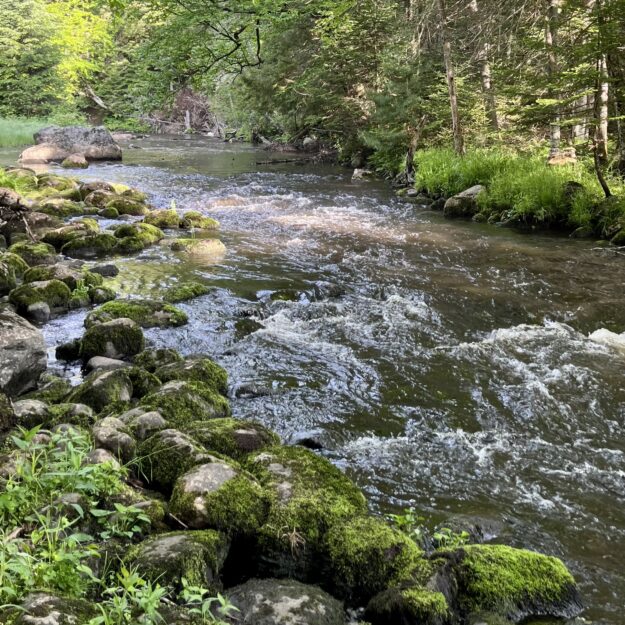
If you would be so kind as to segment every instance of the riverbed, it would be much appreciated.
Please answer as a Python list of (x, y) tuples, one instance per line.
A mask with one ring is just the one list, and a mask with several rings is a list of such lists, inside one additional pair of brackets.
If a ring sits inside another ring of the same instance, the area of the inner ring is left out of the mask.
[[(193, 279), (214, 287), (209, 294), (181, 305), (191, 319), (185, 328), (146, 331), (154, 346), (209, 354), (229, 371), (234, 416), (261, 421), (292, 443), (306, 438), (356, 480), (377, 512), (391, 513), (413, 505), (431, 522), (457, 523), (458, 516), (476, 517), (490, 538), (562, 557), (580, 582), (591, 621), (622, 625), (625, 590), (625, 354), (587, 338), (599, 328), (625, 332), (624, 254), (596, 243), (552, 236), (523, 234), (493, 226), (447, 221), (439, 214), (397, 199), (384, 181), (351, 181), (351, 170), (305, 162), (273, 162), (298, 159), (296, 155), (273, 154), (244, 145), (197, 138), (153, 137), (125, 146), (124, 163), (94, 165), (76, 175), (81, 179), (122, 182), (147, 192), (154, 207), (198, 210), (219, 220), (228, 256), (212, 265), (193, 264), (165, 247), (150, 248), (137, 256), (118, 259), (120, 274), (112, 283), (121, 295), (159, 297), (177, 281)], [(54, 368), (53, 346), (82, 334), (83, 311), (58, 318), (43, 327)], [(17, 153), (3, 149), (0, 164), (12, 164)]]

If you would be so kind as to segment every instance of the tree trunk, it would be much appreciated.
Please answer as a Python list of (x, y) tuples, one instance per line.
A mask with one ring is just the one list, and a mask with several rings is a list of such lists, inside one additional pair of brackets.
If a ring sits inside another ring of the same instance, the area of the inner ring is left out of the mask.
[(441, 23), (441, 33), (443, 44), (443, 52), (450, 103), (452, 122), (452, 128), (454, 143), (455, 152), (461, 155), (465, 153), (463, 134), (459, 116), (455, 75), (452, 53), (452, 49), (447, 26), (447, 20), (445, 4), (445, 0), (438, 0), (438, 5)]
[[(554, 88), (554, 82), (558, 80), (557, 38), (558, 32), (558, 25), (561, 0), (548, 0), (547, 19), (545, 31), (545, 44), (547, 52), (548, 62), (548, 73), (550, 82), (549, 95), (551, 99), (557, 99), (557, 89)], [(550, 126), (550, 158), (558, 155), (560, 150), (561, 134), (559, 105), (556, 103)]]
[(608, 158), (608, 115), (609, 87), (607, 71), (607, 63), (605, 55), (602, 55), (597, 64), (598, 74), (597, 84), (596, 105), (597, 116), (596, 125), (596, 153), (598, 158), (602, 165), (607, 164)]

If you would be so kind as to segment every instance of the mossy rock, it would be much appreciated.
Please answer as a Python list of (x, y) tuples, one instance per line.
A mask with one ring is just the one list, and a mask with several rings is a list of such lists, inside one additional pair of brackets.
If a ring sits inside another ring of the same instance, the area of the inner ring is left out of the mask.
[(99, 233), (99, 224), (94, 219), (86, 218), (84, 219), (47, 232), (43, 237), (42, 241), (51, 245), (58, 251), (67, 243), (72, 240), (82, 236), (87, 236)]
[(98, 213), (99, 216), (106, 219), (117, 219), (119, 216), (119, 212), (113, 207), (106, 208), (106, 207), (99, 210)]
[(68, 218), (83, 215), (89, 212), (83, 203), (74, 201), (70, 199), (58, 198), (48, 198), (41, 201), (37, 209), (40, 212), (58, 218)]
[(170, 512), (190, 528), (199, 529), (211, 528), (222, 531), (231, 537), (254, 536), (266, 519), (269, 502), (267, 494), (255, 479), (234, 465), (216, 458), (214, 461), (197, 466), (179, 477), (175, 484), (170, 502)]
[(221, 262), (224, 258), (227, 252), (225, 245), (220, 241), (215, 239), (178, 238), (171, 245), (172, 250), (186, 253), (191, 260), (203, 265), (212, 265)]
[(70, 290), (75, 290), (79, 283), (83, 278), (83, 274), (78, 270), (73, 269), (67, 265), (59, 263), (54, 265), (42, 265), (29, 268), (25, 273), (23, 277), (24, 283), (29, 283), (45, 281), (56, 279), (66, 284)]
[(49, 406), (49, 419), (45, 426), (52, 427), (59, 424), (69, 424), (77, 426), (84, 429), (90, 429), (95, 422), (95, 415), (91, 407), (81, 403), (74, 403), (69, 402), (65, 403), (54, 404)]
[[(136, 448), (136, 442), (130, 431), (126, 427), (122, 421), (116, 417), (108, 416), (96, 421), (92, 429), (92, 433), (94, 442), (95, 449), (104, 449), (110, 452), (121, 462), (125, 464), (130, 462), (135, 458)], [(123, 399), (115, 401), (125, 401)]]
[(144, 328), (159, 327), (177, 327), (188, 323), (188, 317), (183, 311), (169, 304), (153, 300), (136, 299), (138, 300), (120, 300), (106, 303), (93, 311), (85, 318), (85, 326), (88, 328), (96, 324), (119, 318), (127, 318), (131, 319)]
[(170, 229), (179, 228), (180, 218), (176, 210), (174, 209), (165, 209), (161, 210), (155, 210), (146, 215), (144, 219), (144, 223), (152, 225), (162, 229)]
[(37, 389), (20, 397), (23, 399), (34, 399), (42, 401), (49, 404), (54, 404), (62, 402), (70, 392), (72, 387), (68, 380), (59, 376), (48, 373), (45, 373), (40, 377)]
[(46, 243), (41, 242), (37, 243), (25, 242), (19, 242), (12, 245), (8, 248), (8, 252), (16, 255), (22, 258), (26, 263), (30, 267), (38, 265), (53, 265), (57, 260), (57, 255), (54, 247)]
[(118, 211), (119, 215), (144, 216), (150, 211), (144, 203), (136, 201), (130, 198), (121, 196), (115, 197), (106, 204), (105, 208), (114, 208)]
[(71, 292), (68, 286), (59, 280), (53, 279), (24, 284), (11, 291), (9, 295), (9, 301), (17, 308), (18, 312), (26, 313), (31, 305), (41, 302), (45, 302), (51, 309), (64, 309), (68, 308), (71, 296)]
[(150, 372), (153, 373), (159, 368), (172, 363), (180, 362), (184, 359), (176, 350), (169, 348), (159, 348), (146, 350), (137, 355), (132, 361), (135, 365), (145, 369)]
[(89, 297), (92, 304), (96, 305), (100, 305), (113, 300), (116, 299), (117, 295), (115, 291), (108, 287), (100, 286), (98, 287), (89, 287)]
[(180, 220), (180, 227), (185, 228), (194, 228), (206, 230), (214, 230), (219, 229), (220, 225), (218, 221), (212, 218), (203, 215), (197, 211), (187, 211)]
[(0, 433), (5, 431), (13, 427), (15, 423), (15, 414), (10, 400), (4, 393), (0, 392)]
[(432, 566), (422, 557), (423, 553), (411, 539), (381, 520), (371, 516), (362, 516), (342, 524), (336, 524), (329, 531), (326, 537), (327, 571), (324, 584), (337, 596), (342, 597), (354, 605), (362, 605), (375, 595), (391, 586), (395, 586), (416, 578), (425, 582), (432, 574)]
[(155, 371), (155, 375), (163, 382), (168, 382), (174, 380), (181, 380), (193, 382), (199, 382), (221, 394), (227, 397), (228, 383), (228, 376), (226, 371), (220, 366), (209, 358), (202, 356), (189, 357), (182, 361), (165, 365)]
[(279, 301), (294, 302), (300, 300), (300, 294), (296, 290), (290, 289), (284, 289), (273, 292), (270, 296), (270, 301)]
[(436, 591), (417, 586), (411, 587), (393, 587), (380, 593), (371, 599), (365, 610), (364, 619), (372, 625), (443, 625), (450, 621), (451, 613), (444, 594)]
[(6, 295), (17, 286), (17, 278), (13, 269), (8, 263), (4, 263), (2, 257), (0, 257), (0, 296)]
[(127, 372), (130, 377), (133, 384), (133, 397), (139, 399), (158, 390), (162, 385), (161, 381), (153, 374), (137, 366), (133, 366), (126, 369)]
[(98, 287), (103, 285), (104, 281), (103, 276), (97, 273), (92, 272), (88, 270), (83, 270), (82, 275), (82, 280), (85, 286), (90, 287)]
[(144, 397), (140, 403), (143, 407), (160, 412), (165, 419), (174, 427), (184, 430), (188, 424), (194, 421), (227, 417), (231, 415), (228, 400), (209, 387), (198, 382), (172, 381), (165, 384), (156, 392)]
[(515, 622), (520, 622), (531, 617), (572, 618), (579, 615), (583, 609), (574, 578), (559, 559), (530, 551), (501, 545), (469, 545), (458, 551), (455, 559), (447, 561), (445, 575), (449, 575), (454, 579), (457, 590), (457, 602), (462, 615), (486, 612), (495, 613)]
[(117, 252), (129, 254), (139, 252), (156, 243), (164, 237), (164, 233), (159, 229), (148, 224), (139, 223), (141, 224), (128, 224), (122, 225), (115, 229), (114, 235), (118, 238)]
[(90, 601), (79, 599), (73, 599), (42, 592), (37, 592), (28, 595), (17, 607), (6, 607), (0, 608), (0, 621), (6, 625), (32, 625), (38, 623), (49, 625), (76, 625), (80, 623), (87, 623), (98, 614), (96, 606)]
[(130, 402), (133, 394), (132, 382), (124, 368), (105, 371), (95, 371), (86, 377), (84, 381), (71, 392), (67, 399), (68, 403), (82, 403), (88, 405), (97, 413), (108, 407), (126, 405)]
[(79, 185), (79, 190), (82, 198), (88, 197), (92, 192), (99, 191), (103, 191), (114, 194), (116, 193), (115, 189), (113, 185), (107, 182), (103, 181), (90, 181)]
[(141, 328), (133, 320), (126, 318), (120, 318), (92, 326), (87, 329), (81, 341), (80, 357), (86, 362), (95, 356), (104, 356), (108, 358), (122, 358), (134, 356), (145, 349), (145, 340)]
[(301, 447), (277, 446), (269, 450), (250, 455), (245, 464), (271, 494), (272, 503), (268, 519), (259, 534), (260, 570), (263, 575), (289, 576), (304, 581), (317, 581), (321, 573), (319, 565), (325, 551), (325, 540), (327, 532), (337, 525), (345, 524), (348, 520), (366, 513), (367, 508), (365, 498), (357, 487), (340, 470), (327, 460)]
[(12, 269), (14, 273), (17, 278), (22, 278), (25, 273), (29, 267), (22, 257), (16, 254), (9, 252), (4, 252), (0, 257), (0, 262)]
[(127, 188), (121, 191), (122, 197), (130, 199), (134, 201), (143, 203), (147, 202), (148, 196), (147, 194), (143, 192), (136, 189), (131, 188)]
[(138, 455), (141, 471), (151, 488), (156, 489), (166, 494), (170, 494), (178, 478), (193, 467), (215, 459), (205, 449), (186, 434), (176, 429), (164, 429), (151, 436), (141, 443), (138, 450)]
[(177, 591), (181, 590), (183, 577), (189, 584), (208, 589), (214, 594), (221, 591), (220, 574), (229, 550), (229, 542), (225, 534), (212, 530), (196, 530), (198, 531), (170, 532), (149, 538), (132, 548), (124, 560), (125, 566), (135, 568), (143, 578), (163, 586), (168, 586)]
[[(88, 194), (84, 199), (85, 204), (96, 207), (100, 209), (105, 209), (106, 205), (115, 198), (114, 192), (107, 191), (103, 189), (98, 189), (100, 190), (95, 190)], [(118, 210), (114, 209), (113, 210), (118, 214)]]
[(203, 445), (205, 449), (219, 453), (242, 462), (249, 454), (273, 447), (280, 444), (280, 439), (278, 435), (259, 423), (228, 418), (222, 418), (189, 424), (188, 432), (197, 441)]
[(83, 236), (75, 238), (66, 243), (61, 249), (61, 253), (70, 257), (87, 259), (104, 257), (114, 253), (119, 240), (114, 236), (107, 233), (98, 233), (100, 234)]
[(172, 303), (176, 303), (186, 301), (209, 293), (211, 289), (203, 284), (196, 282), (186, 282), (168, 288), (168, 289), (164, 296), (165, 301)]
[(38, 186), (40, 189), (45, 188), (51, 188), (58, 191), (73, 190), (78, 189), (79, 185), (71, 178), (48, 173), (37, 175), (38, 181)]

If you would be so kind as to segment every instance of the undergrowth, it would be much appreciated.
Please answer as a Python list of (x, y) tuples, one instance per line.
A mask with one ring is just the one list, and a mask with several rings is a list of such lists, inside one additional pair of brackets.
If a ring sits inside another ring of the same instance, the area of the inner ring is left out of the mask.
[(183, 583), (183, 591), (176, 595), (171, 588), (143, 579), (138, 571), (121, 566), (119, 562), (105, 562), (103, 566), (95, 566), (102, 553), (101, 545), (107, 541), (132, 542), (149, 528), (150, 519), (138, 507), (116, 503), (110, 506), (106, 501), (124, 490), (127, 470), (116, 463), (89, 464), (87, 456), (93, 447), (90, 437), (76, 429), (70, 428), (53, 433), (36, 428), (29, 431), (21, 430), (6, 442), (3, 468), (8, 468), (7, 476), (0, 479), (0, 617), (10, 613), (32, 591), (48, 591), (72, 599), (89, 598), (95, 602), (99, 614), (86, 621), (84, 625), (154, 625), (165, 622), (159, 612), (166, 605), (177, 603), (196, 618), (196, 622), (218, 624), (235, 609), (223, 596), (211, 597), (208, 590)]

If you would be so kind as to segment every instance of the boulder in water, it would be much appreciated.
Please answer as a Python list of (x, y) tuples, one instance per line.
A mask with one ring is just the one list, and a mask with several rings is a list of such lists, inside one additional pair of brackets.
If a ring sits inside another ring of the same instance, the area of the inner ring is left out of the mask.
[(83, 154), (71, 154), (61, 162), (61, 167), (68, 169), (83, 169), (88, 168), (89, 164), (87, 160)]
[(116, 143), (108, 130), (104, 127), (82, 127), (76, 126), (63, 128), (52, 126), (35, 133), (34, 137), (36, 145), (24, 150), (20, 156), (20, 162), (25, 163), (37, 163), (60, 162), (73, 155), (80, 155), (88, 161), (99, 160), (122, 160), (122, 148)]
[(468, 218), (473, 217), (479, 210), (477, 198), (485, 189), (483, 185), (475, 185), (450, 198), (446, 201), (443, 210), (444, 217), (453, 218), (463, 217)]

